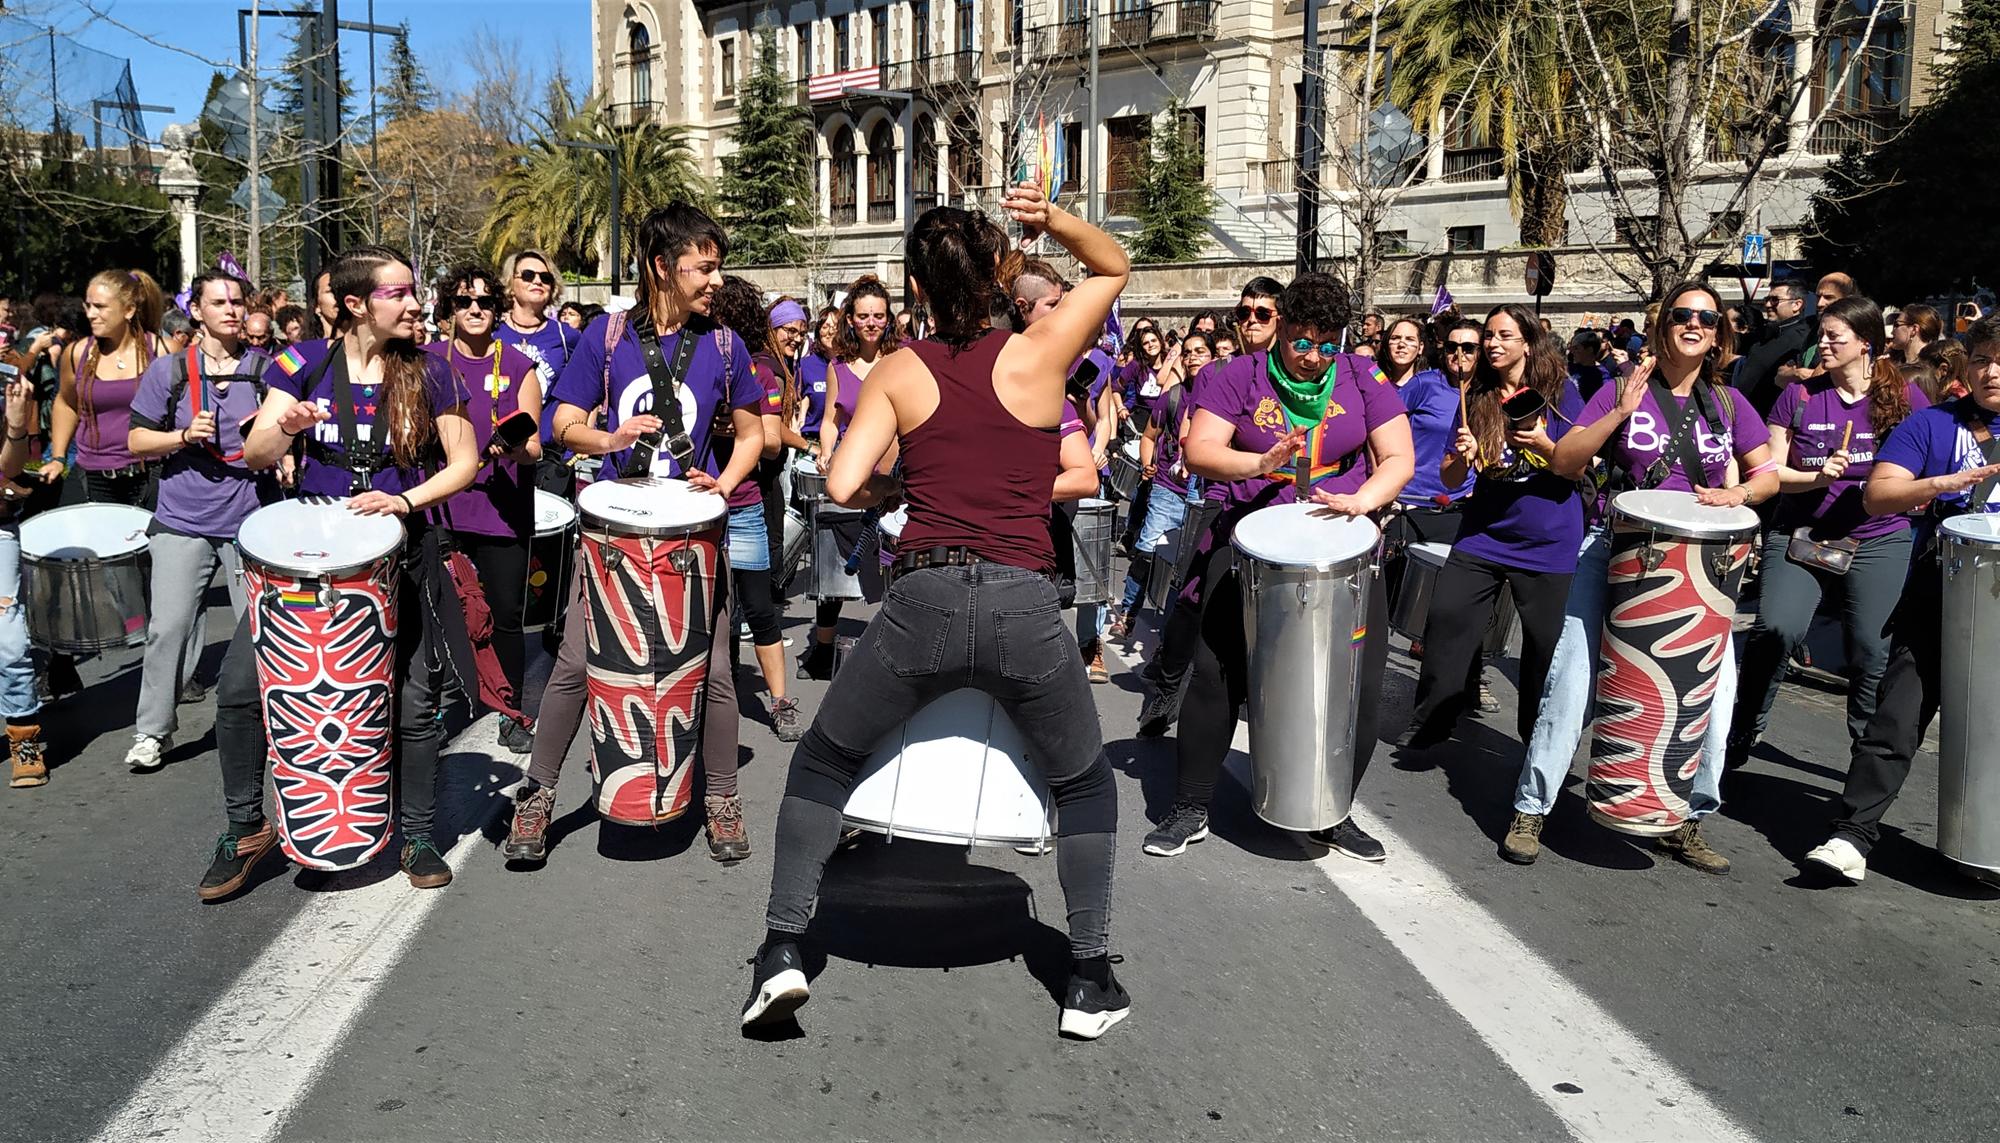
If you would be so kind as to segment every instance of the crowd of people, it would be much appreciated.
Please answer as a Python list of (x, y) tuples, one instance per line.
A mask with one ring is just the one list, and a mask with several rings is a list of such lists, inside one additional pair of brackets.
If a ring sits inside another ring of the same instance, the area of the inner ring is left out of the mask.
[[(1107, 681), (1106, 643), (1145, 644), (1143, 737), (1175, 732), (1173, 804), (1142, 842), (1146, 854), (1174, 857), (1208, 836), (1209, 807), (1252, 683), (1238, 526), (1260, 510), (1294, 502), (1382, 527), (1381, 559), (1360, 608), (1352, 783), (1358, 794), (1378, 739), (1415, 754), (1443, 748), (1496, 703), (1485, 683), (1495, 611), (1504, 595), (1519, 618), (1519, 779), (1500, 857), (1531, 864), (1591, 716), (1614, 543), (1607, 502), (1623, 490), (1657, 490), (1760, 514), (1756, 617), (1739, 646), (1725, 639), (1686, 816), (1657, 843), (1696, 870), (1730, 870), (1700, 828), (1754, 747), (1822, 601), (1839, 598), (1853, 755), (1837, 817), (1809, 862), (1855, 882), (1939, 701), (1937, 521), (1987, 509), (2000, 472), (2000, 320), (1911, 304), (1889, 318), (1844, 275), (1776, 283), (1752, 306), (1699, 281), (1674, 286), (1640, 322), (1558, 336), (1549, 322), (1510, 302), (1473, 319), (1446, 305), (1426, 315), (1359, 313), (1335, 277), (1251, 278), (1233, 307), (1174, 323), (1118, 313), (1129, 266), (1114, 240), (1022, 186), (1006, 198), (1007, 218), (1074, 258), (1077, 280), (979, 215), (941, 207), (919, 219), (909, 240), (910, 306), (864, 275), (822, 310), (727, 272), (728, 235), (693, 206), (662, 207), (638, 226), (638, 303), (608, 311), (564, 300), (554, 260), (532, 248), (420, 282), (404, 255), (376, 245), (347, 250), (312, 282), (305, 307), (223, 269), (198, 274), (175, 302), (143, 271), (100, 272), (82, 297), (0, 307), (0, 362), (9, 367), (0, 558), (0, 693), (17, 789), (49, 782), (41, 712), (82, 686), (72, 660), (36, 649), (22, 595), (21, 523), (62, 503), (128, 504), (151, 512), (149, 617), (128, 767), (143, 774), (165, 766), (184, 705), (214, 697), (225, 828), (198, 883), (205, 902), (238, 896), (281, 840), (266, 804), (275, 730), (237, 540), (247, 518), (288, 496), (338, 503), (401, 528), (391, 608), (400, 865), (414, 887), (439, 888), (453, 876), (432, 838), (443, 709), (461, 699), (500, 711), (500, 744), (528, 759), (502, 852), (510, 862), (546, 861), (557, 785), (590, 700), (586, 576), (575, 577), (543, 638), (555, 665), (529, 718), (524, 627), (539, 490), (570, 500), (591, 480), (671, 478), (723, 499), (706, 682), (694, 718), (708, 851), (719, 862), (753, 856), (736, 776), (742, 643), (775, 737), (799, 745), (777, 823), (767, 937), (756, 953), (746, 1027), (788, 1017), (809, 995), (801, 953), (821, 872), (843, 836), (842, 806), (875, 742), (946, 689), (978, 687), (1012, 714), (1049, 786), (1075, 965), (1062, 1030), (1090, 1039), (1123, 1018), (1130, 1001), (1112, 974), (1108, 930), (1117, 800), (1089, 687)], [(842, 601), (819, 599), (795, 663), (785, 662), (786, 524), (806, 472), (823, 479), (825, 503), (859, 511), (837, 536), (848, 565), (879, 554), (889, 585), (857, 646), (841, 655)], [(1450, 545), (1408, 653), (1420, 660), (1414, 709), (1402, 727), (1376, 725), (1391, 623), (1417, 545)], [(1077, 569), (1067, 519), (1080, 501), (1123, 502), (1126, 573), (1112, 599), (1060, 611)], [(237, 620), (218, 678), (201, 679), (205, 599), (220, 571)], [(1357, 860), (1385, 861), (1386, 849), (1350, 816), (1307, 836)], [(816, 712), (789, 691), (795, 677), (833, 680)], [(900, 504), (908, 516), (894, 542), (880, 538), (880, 515)]]

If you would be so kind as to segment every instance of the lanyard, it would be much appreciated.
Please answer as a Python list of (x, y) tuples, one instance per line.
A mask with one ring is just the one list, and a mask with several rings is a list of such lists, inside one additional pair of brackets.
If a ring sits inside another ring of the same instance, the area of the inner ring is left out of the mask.
[[(497, 427), (502, 419), (499, 412), (499, 403), (501, 394), (511, 387), (511, 382), (503, 382), (501, 371), (501, 354), (502, 344), (496, 336), (491, 352), (492, 364), (486, 388), (491, 398), (491, 405), (489, 415), (492, 427)], [(477, 362), (479, 358), (459, 354), (454, 343), (451, 347), (451, 352), (470, 361)]]

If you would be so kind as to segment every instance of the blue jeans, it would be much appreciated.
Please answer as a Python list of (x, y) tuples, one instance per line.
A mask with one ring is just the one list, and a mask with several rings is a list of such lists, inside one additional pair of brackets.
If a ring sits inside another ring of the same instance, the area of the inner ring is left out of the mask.
[(730, 508), (728, 515), (727, 538), (730, 567), (735, 571), (768, 571), (771, 565), (768, 529), (762, 503)]
[[(1193, 494), (1176, 495), (1156, 483), (1143, 520), (1135, 547), (1138, 552), (1155, 553), (1165, 534), (1184, 522), (1191, 502), (1199, 501), (1199, 497)], [(1144, 561), (1134, 560), (1125, 582), (1121, 610), (1129, 615), (1137, 606), (1145, 586), (1137, 576), (1137, 570), (1147, 566)]]
[[(1606, 604), (1610, 541), (1606, 528), (1593, 527), (1586, 532), (1565, 609), (1563, 626), (1542, 692), (1540, 706), (1517, 788), (1515, 806), (1517, 812), (1545, 815), (1552, 810), (1591, 717), (1601, 635)], [(1737, 685), (1736, 655), (1732, 638), (1724, 656), (1690, 800), (1690, 819), (1700, 820), (1721, 806), (1719, 787)]]
[(0, 717), (21, 718), (37, 714), (40, 708), (25, 603), (21, 596), (21, 554), (18, 524), (0, 525)]

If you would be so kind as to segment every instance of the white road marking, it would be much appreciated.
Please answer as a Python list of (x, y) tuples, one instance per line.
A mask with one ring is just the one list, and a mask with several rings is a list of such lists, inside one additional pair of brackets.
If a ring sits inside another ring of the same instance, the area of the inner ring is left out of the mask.
[[(414, 891), (400, 872), (369, 886), (318, 892), (188, 1032), (94, 1137), (102, 1143), (127, 1143), (139, 1139), (189, 1140), (204, 1143), (258, 1143), (277, 1137), (291, 1111), (307, 1093), (435, 905), (451, 889)], [(481, 753), (498, 758), (497, 719), (488, 716), (463, 732), (443, 754)], [(455, 874), (462, 873), (483, 840), (476, 828), (460, 840), (446, 857)], [(282, 885), (269, 884), (264, 891), (283, 891)]]

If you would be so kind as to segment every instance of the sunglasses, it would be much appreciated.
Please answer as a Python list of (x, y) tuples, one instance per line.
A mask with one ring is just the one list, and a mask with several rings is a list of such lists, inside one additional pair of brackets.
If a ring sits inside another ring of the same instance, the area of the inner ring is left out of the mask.
[(533, 284), (552, 286), (556, 285), (557, 279), (555, 274), (551, 272), (522, 269), (516, 273), (520, 280)]
[(1722, 315), (1714, 309), (1700, 309), (1688, 307), (1674, 307), (1668, 311), (1669, 322), (1674, 325), (1684, 325), (1697, 320), (1703, 329), (1717, 329)]
[(1453, 355), (1461, 353), (1472, 355), (1476, 355), (1479, 349), (1479, 342), (1452, 341), (1448, 343), (1448, 354)]
[(453, 297), (454, 309), (459, 310), (477, 309), (492, 312), (497, 312), (497, 299), (489, 295), (455, 294)]
[(1339, 353), (1340, 347), (1339, 342), (1316, 342), (1306, 338), (1298, 338), (1289, 343), (1295, 352), (1302, 354), (1307, 354), (1316, 350), (1321, 357), (1331, 357)]
[(1277, 315), (1274, 308), (1266, 306), (1255, 306), (1239, 305), (1235, 312), (1236, 317), (1239, 322), (1251, 322), (1266, 323), (1274, 320)]

